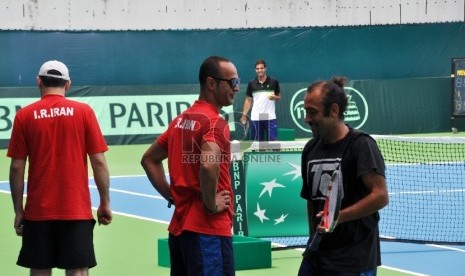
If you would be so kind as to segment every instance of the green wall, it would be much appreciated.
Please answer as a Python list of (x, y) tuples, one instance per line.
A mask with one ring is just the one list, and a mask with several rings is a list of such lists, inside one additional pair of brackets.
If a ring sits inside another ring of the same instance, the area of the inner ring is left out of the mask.
[[(349, 106), (345, 119), (349, 125), (373, 134), (394, 134), (440, 132), (449, 131), (451, 126), (451, 79), (448, 77), (393, 80), (369, 80), (351, 81), (346, 88), (349, 99)], [(162, 85), (160, 86), (97, 86), (73, 87), (68, 94), (69, 98), (88, 103), (94, 109), (109, 144), (134, 144), (149, 143), (164, 131), (173, 118), (192, 104), (198, 97), (198, 85)], [(296, 138), (312, 137), (310, 132), (304, 121), (303, 99), (308, 83), (281, 83), (282, 100), (277, 103), (278, 126), (281, 128), (294, 129)], [(5, 148), (9, 139), (16, 110), (38, 99), (38, 92), (36, 87), (16, 87), (0, 88), (0, 145)], [(233, 105), (222, 109), (222, 113), (230, 124), (233, 139), (240, 139), (244, 136), (242, 126), (237, 122), (242, 110), (246, 87), (243, 83)]]
[(0, 87), (23, 86), (34, 86), (36, 75), (40, 66), (45, 60), (60, 59), (69, 66), (74, 86), (154, 85), (197, 84), (198, 69), (202, 60), (209, 55), (222, 55), (234, 61), (244, 82), (254, 77), (254, 63), (257, 58), (267, 59), (269, 73), (284, 83), (308, 82), (337, 75), (344, 75), (354, 80), (371, 79), (397, 79), (427, 77), (441, 77), (450, 75), (450, 58), (465, 56), (465, 22), (412, 25), (365, 26), (263, 29), (201, 30), (167, 31), (75, 32), (0, 31)]

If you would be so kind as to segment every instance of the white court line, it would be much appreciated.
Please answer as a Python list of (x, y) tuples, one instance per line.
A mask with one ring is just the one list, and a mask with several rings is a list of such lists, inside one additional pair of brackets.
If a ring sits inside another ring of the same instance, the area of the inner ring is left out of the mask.
[(448, 193), (461, 192), (465, 192), (465, 189), (451, 189), (449, 190), (443, 189), (439, 190), (434, 190), (414, 191), (396, 192), (389, 192), (389, 195), (395, 195), (400, 194), (398, 195), (407, 194), (425, 194), (444, 193)]
[[(140, 177), (147, 177), (147, 175), (122, 175), (120, 176), (110, 176), (110, 178), (125, 178)], [(88, 177), (91, 179), (93, 179), (93, 177)]]
[[(409, 274), (417, 276), (429, 276), (431, 275), (425, 274), (423, 274), (406, 270), (397, 268), (384, 265), (379, 266), (381, 267), (388, 270), (400, 272)], [(297, 248), (293, 250), (304, 252), (304, 248)], [(278, 246), (280, 245), (278, 244), (277, 244)]]
[[(120, 193), (132, 195), (144, 197), (163, 200), (165, 199), (161, 196), (151, 195), (141, 193), (126, 191), (127, 190), (116, 189), (110, 188), (110, 191)], [(0, 193), (5, 193), (9, 194), (12, 192), (8, 191), (0, 190)], [(97, 189), (97, 186), (93, 185), (89, 185), (90, 188)], [(0, 184), (5, 184), (2, 182), (0, 182)], [(24, 194), (25, 196), (27, 195), (25, 194)]]
[[(148, 177), (145, 175), (123, 175), (119, 176), (110, 176), (110, 179), (115, 178), (124, 178), (141, 177)], [(8, 181), (0, 181), (0, 184), (7, 184), (10, 182)], [(94, 179), (94, 177), (90, 176), (89, 179)], [(168, 176), (167, 172), (166, 175), (167, 176)]]
[[(112, 211), (113, 214), (115, 214), (127, 217), (139, 219), (147, 221), (155, 222), (164, 224), (168, 225), (169, 223), (169, 222), (161, 220), (154, 219), (140, 216), (130, 214), (122, 212), (118, 212)], [(98, 208), (93, 207), (92, 209), (96, 211)]]
[(447, 193), (458, 192), (465, 192), (465, 189), (453, 189), (451, 190), (440, 190), (439, 192)]
[(436, 193), (436, 191), (407, 191), (405, 192), (390, 192), (389, 195), (404, 194), (429, 194)]
[(432, 244), (427, 244), (425, 245), (430, 246), (432, 247), (444, 249), (448, 250), (455, 251), (463, 253), (465, 253), (465, 249), (462, 249), (448, 246)]
[(399, 272), (406, 273), (418, 276), (431, 276), (428, 274), (423, 274), (410, 271), (396, 268), (388, 266), (383, 265), (379, 266), (382, 267), (382, 268), (390, 270)]
[[(127, 190), (116, 189), (110, 188), (110, 191), (115, 192), (132, 195), (138, 196), (151, 198), (158, 199), (165, 199), (161, 196), (151, 195), (140, 193), (127, 191)], [(97, 189), (97, 186), (93, 185), (89, 185), (90, 189), (91, 188)]]

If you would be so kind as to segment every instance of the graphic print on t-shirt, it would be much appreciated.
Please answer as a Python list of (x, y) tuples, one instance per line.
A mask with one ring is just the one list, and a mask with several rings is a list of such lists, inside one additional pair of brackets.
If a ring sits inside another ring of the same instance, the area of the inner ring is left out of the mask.
[[(326, 159), (320, 159), (309, 161), (307, 164), (307, 171), (309, 174), (307, 179), (313, 179), (311, 190), (311, 196), (312, 200), (325, 200), (327, 195), (328, 187), (331, 180), (331, 175), (333, 175), (334, 171), (338, 170), (341, 177), (336, 178), (337, 181), (342, 182), (336, 184), (343, 186), (342, 176), (342, 172), (340, 171), (341, 163), (341, 158), (330, 158)], [(342, 199), (344, 196), (343, 189), (342, 191)]]

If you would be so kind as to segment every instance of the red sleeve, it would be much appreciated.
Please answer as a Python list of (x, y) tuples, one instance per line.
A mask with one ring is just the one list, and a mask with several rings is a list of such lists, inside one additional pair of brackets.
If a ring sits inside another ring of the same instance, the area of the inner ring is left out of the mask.
[(96, 117), (94, 112), (89, 106), (87, 110), (87, 115), (88, 121), (86, 125), (86, 146), (87, 146), (86, 150), (88, 154), (92, 154), (104, 152), (108, 151), (108, 147), (102, 133)]
[(168, 130), (166, 131), (157, 138), (158, 144), (164, 148), (166, 149), (168, 146)]
[(222, 150), (223, 148), (223, 151), (229, 151), (230, 130), (229, 126), (225, 120), (221, 118), (217, 118), (215, 121), (211, 121), (211, 126), (207, 132), (203, 135), (203, 139), (202, 143), (206, 141), (214, 142), (219, 145)]
[(168, 148), (168, 136), (169, 138), (172, 132), (172, 126), (179, 116), (178, 116), (169, 124), (167, 130), (163, 133), (157, 138), (157, 141), (159, 145), (166, 149)]
[(11, 137), (9, 143), (8, 149), (7, 156), (11, 158), (25, 160), (27, 157), (28, 152), (27, 147), (26, 141), (22, 129), (22, 125), (18, 115), (14, 118), (14, 122)]

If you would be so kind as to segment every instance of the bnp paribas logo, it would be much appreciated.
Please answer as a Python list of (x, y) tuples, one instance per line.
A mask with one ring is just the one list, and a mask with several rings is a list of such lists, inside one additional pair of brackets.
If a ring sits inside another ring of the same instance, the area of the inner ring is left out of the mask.
[[(345, 122), (354, 128), (358, 129), (363, 127), (368, 117), (369, 111), (368, 105), (366, 100), (362, 94), (357, 90), (351, 87), (343, 87), (346, 93), (348, 98), (348, 106), (346, 112), (344, 113), (345, 117)], [(294, 93), (290, 103), (290, 111), (293, 121), (296, 126), (302, 130), (307, 132), (311, 132), (309, 128), (305, 121), (304, 97), (307, 90), (306, 88), (301, 89)]]

